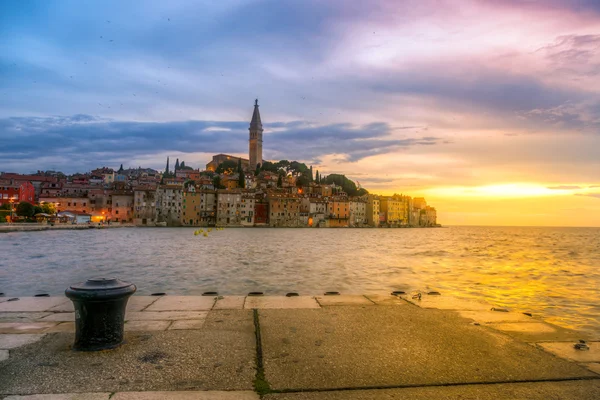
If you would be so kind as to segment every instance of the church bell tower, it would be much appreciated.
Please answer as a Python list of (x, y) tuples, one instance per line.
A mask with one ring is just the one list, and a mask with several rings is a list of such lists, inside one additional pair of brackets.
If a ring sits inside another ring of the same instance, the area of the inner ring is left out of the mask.
[(256, 99), (255, 102), (253, 114), (249, 129), (249, 169), (253, 172), (256, 168), (257, 164), (262, 164), (262, 144), (263, 142), (262, 137), (263, 131), (262, 124), (259, 111), (258, 99)]

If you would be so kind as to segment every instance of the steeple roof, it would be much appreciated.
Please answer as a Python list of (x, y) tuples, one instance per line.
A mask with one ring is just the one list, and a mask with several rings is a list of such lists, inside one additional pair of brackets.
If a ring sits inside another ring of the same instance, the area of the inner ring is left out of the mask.
[(254, 109), (251, 122), (250, 125), (250, 130), (263, 130), (259, 110), (258, 99), (256, 99), (255, 102)]

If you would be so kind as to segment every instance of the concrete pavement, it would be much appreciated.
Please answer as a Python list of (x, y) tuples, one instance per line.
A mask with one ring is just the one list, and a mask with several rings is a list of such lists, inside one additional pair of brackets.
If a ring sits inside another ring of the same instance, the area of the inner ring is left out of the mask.
[[(411, 297), (379, 294), (362, 296), (241, 296), (221, 297), (199, 296), (133, 296), (127, 306), (125, 344), (114, 350), (90, 353), (72, 352), (74, 316), (70, 302), (65, 298), (23, 298), (11, 301), (0, 297), (0, 398), (37, 400), (66, 399), (236, 399), (391, 399), (395, 398), (528, 399), (600, 399), (600, 334), (574, 332), (519, 313), (492, 310), (494, 305), (435, 295), (423, 295), (421, 301)], [(580, 339), (587, 340), (590, 350), (575, 350), (573, 344)]]

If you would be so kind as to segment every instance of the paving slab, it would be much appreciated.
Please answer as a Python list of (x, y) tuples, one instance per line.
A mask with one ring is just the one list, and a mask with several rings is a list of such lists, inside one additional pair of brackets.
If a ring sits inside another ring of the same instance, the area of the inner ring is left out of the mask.
[(453, 312), (413, 307), (346, 307), (341, 306), (310, 310), (259, 310), (259, 316), (266, 378), (275, 390), (355, 388), (380, 386), (448, 384), (521, 380), (562, 379), (595, 376), (592, 372), (577, 365), (557, 358), (535, 347), (513, 339), (507, 335), (475, 325)]
[(47, 316), (52, 314), (48, 312), (0, 312), (0, 322), (20, 322), (27, 321), (32, 322), (39, 319), (43, 318)]
[(215, 302), (216, 297), (204, 296), (162, 296), (155, 302), (146, 309), (146, 311), (206, 311), (211, 309)]
[(588, 364), (583, 364), (583, 366), (596, 373), (600, 375), (600, 363), (586, 363)]
[(391, 295), (373, 294), (369, 294), (364, 296), (373, 302), (378, 305), (388, 305), (401, 306), (405, 306), (409, 305), (405, 300), (397, 296)]
[(15, 301), (7, 301), (0, 304), (0, 312), (39, 312), (46, 311), (54, 307), (67, 303), (71, 303), (71, 301), (65, 297), (22, 297)]
[[(153, 296), (142, 296), (132, 295), (128, 300), (127, 307), (127, 311), (141, 311), (147, 307), (151, 304), (159, 299), (159, 297)], [(56, 312), (74, 312), (74, 307), (73, 302), (68, 299), (68, 301), (51, 308), (49, 311)]]
[(172, 321), (163, 321), (151, 320), (149, 321), (127, 321), (124, 326), (125, 331), (163, 331), (167, 329), (171, 325)]
[(178, 321), (173, 321), (171, 325), (167, 328), (170, 330), (201, 329), (204, 323), (204, 320), (182, 320)]
[(290, 309), (313, 308), (320, 308), (320, 306), (317, 302), (314, 297), (308, 296), (296, 296), (292, 297), (280, 296), (250, 296), (246, 298), (244, 306), (245, 309)]
[(589, 350), (578, 350), (574, 348), (574, 342), (549, 342), (545, 343), (538, 343), (542, 348), (562, 358), (579, 362), (600, 362), (600, 342), (588, 342)]
[(417, 298), (413, 298), (413, 294), (409, 294), (400, 296), (404, 299), (422, 308), (427, 308), (447, 310), (482, 311), (490, 311), (494, 306), (486, 302), (463, 299), (451, 296), (443, 295), (433, 295), (423, 294), (420, 300)]
[(223, 309), (243, 309), (246, 296), (219, 296), (216, 302), (213, 307), (214, 310)]
[(12, 350), (9, 360), (0, 363), (0, 394), (19, 394), (93, 392), (156, 391), (217, 390), (225, 391), (236, 390), (252, 390), (255, 373), (255, 338), (252, 312), (244, 310), (210, 311), (202, 330), (190, 330), (137, 332), (125, 332), (125, 344), (115, 350), (95, 352), (77, 352), (70, 350), (75, 336), (69, 333), (56, 333), (48, 334), (38, 342)]
[(0, 322), (0, 334), (39, 333), (43, 333), (48, 329), (58, 324), (55, 322)]
[(514, 383), (484, 385), (468, 385), (441, 387), (430, 387), (370, 390), (357, 390), (276, 394), (265, 395), (264, 400), (389, 400), (395, 399), (426, 400), (513, 400), (517, 399), (526, 400), (591, 400), (600, 398), (600, 380), (589, 380), (587, 381), (540, 382)]
[(259, 400), (259, 396), (255, 393), (250, 391), (235, 391), (231, 392), (223, 391), (188, 391), (184, 392), (180, 391), (178, 392), (125, 392), (117, 393), (110, 399), (115, 400), (161, 400), (165, 399), (180, 400)]
[(106, 400), (110, 399), (110, 393), (68, 393), (66, 394), (43, 394), (31, 395), (19, 396), (21, 395), (13, 396), (8, 396), (3, 400)]
[(0, 349), (13, 349), (22, 346), (37, 342), (42, 339), (46, 335), (42, 334), (0, 334)]
[(9, 351), (7, 350), (0, 350), (0, 361), (3, 361), (8, 359), (9, 357)]
[(515, 312), (507, 312), (485, 311), (458, 311), (458, 314), (464, 318), (469, 318), (476, 322), (483, 323), (515, 322), (538, 322), (538, 321), (528, 316), (521, 313)]
[(361, 295), (329, 295), (325, 296), (317, 296), (315, 297), (319, 304), (324, 307), (331, 306), (371, 306), (375, 304), (372, 301)]
[(46, 333), (50, 333), (65, 332), (74, 333), (76, 329), (75, 324), (74, 322), (62, 322), (57, 325), (49, 328), (44, 331)]
[(68, 322), (75, 321), (75, 313), (73, 312), (56, 312), (48, 315), (44, 317), (40, 318), (40, 321), (49, 321)]
[(158, 312), (146, 311), (141, 312), (127, 312), (125, 319), (129, 321), (159, 320), (184, 320), (191, 319), (196, 320), (205, 319), (208, 314), (208, 311), (166, 311)]

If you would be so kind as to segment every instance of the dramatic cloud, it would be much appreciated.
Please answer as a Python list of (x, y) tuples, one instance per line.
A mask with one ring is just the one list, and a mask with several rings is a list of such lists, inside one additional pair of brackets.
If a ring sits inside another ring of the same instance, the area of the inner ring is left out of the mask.
[[(62, 157), (64, 161), (54, 163), (53, 168), (59, 168), (67, 172), (89, 169), (99, 165), (114, 165), (135, 158), (168, 152), (183, 153), (246, 153), (248, 144), (248, 122), (200, 121), (170, 122), (123, 122), (86, 115), (77, 115), (70, 117), (14, 117), (0, 120), (0, 130), (7, 133), (3, 146), (0, 150), (0, 163), (5, 167), (18, 166), (22, 159), (53, 156)], [(309, 124), (299, 121), (264, 124), (265, 131), (264, 153), (266, 159), (278, 159), (318, 160), (323, 156), (336, 153), (344, 160), (356, 161), (369, 156), (394, 152), (401, 148), (422, 145), (434, 145), (438, 140), (434, 137), (395, 139), (390, 137), (391, 128), (386, 123), (375, 123), (359, 126), (348, 123), (327, 125)], [(149, 166), (158, 168), (162, 164)]]
[(557, 186), (547, 187), (548, 189), (557, 190), (568, 190), (579, 189), (583, 189), (579, 186), (573, 186), (567, 185), (563, 185), (561, 186)]
[[(297, 159), (313, 163), (323, 173), (342, 172), (380, 190), (390, 192), (444, 186), (482, 186), (526, 182), (554, 189), (557, 182), (574, 182), (588, 188), (600, 180), (600, 2), (593, 0), (435, 0), (413, 1), (376, 0), (365, 2), (338, 0), (228, 0), (222, 1), (146, 0), (142, 8), (138, 3), (112, 0), (82, 4), (76, 0), (0, 2), (0, 151), (0, 169), (24, 172), (40, 169), (84, 170), (101, 165), (116, 167), (129, 161), (162, 170), (167, 155), (203, 166), (213, 153), (247, 154), (248, 125), (255, 97), (259, 99), (265, 129), (264, 156), (270, 159)], [(572, 202), (587, 200), (567, 195)]]
[(600, 193), (579, 193), (574, 195), (579, 196), (592, 197), (600, 199)]

